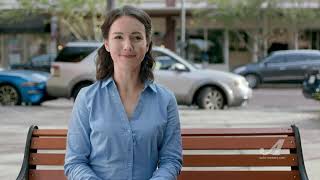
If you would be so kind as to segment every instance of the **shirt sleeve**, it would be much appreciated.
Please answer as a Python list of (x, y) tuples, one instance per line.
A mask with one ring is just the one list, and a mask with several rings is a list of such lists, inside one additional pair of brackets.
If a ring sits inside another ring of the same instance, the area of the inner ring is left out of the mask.
[(85, 94), (85, 87), (79, 93), (74, 104), (72, 112), (71, 119), (69, 123), (68, 131), (66, 152), (64, 168), (65, 174), (69, 180), (100, 180), (100, 178), (94, 173), (89, 164), (88, 158), (90, 154), (91, 150), (90, 140), (89, 137), (90, 135), (89, 116)]
[(172, 96), (167, 109), (168, 111), (168, 119), (163, 141), (159, 154), (159, 160), (158, 169), (154, 173), (151, 180), (175, 180), (180, 173), (182, 165), (182, 150), (181, 133), (179, 117), (178, 108), (176, 100), (173, 94)]

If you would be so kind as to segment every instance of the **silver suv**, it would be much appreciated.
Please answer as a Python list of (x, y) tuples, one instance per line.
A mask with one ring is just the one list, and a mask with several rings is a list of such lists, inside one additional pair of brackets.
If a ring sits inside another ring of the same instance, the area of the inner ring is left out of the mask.
[[(188, 105), (197, 104), (200, 108), (209, 109), (221, 109), (225, 106), (239, 106), (251, 98), (252, 94), (252, 90), (248, 87), (248, 83), (242, 76), (227, 72), (199, 69), (173, 52), (165, 48), (159, 47), (154, 47), (152, 52), (156, 59), (155, 74), (155, 81), (167, 87), (174, 92), (175, 95), (179, 104)], [(95, 81), (95, 61), (97, 54), (97, 50), (96, 50), (79, 62), (55, 62), (52, 66), (51, 77), (47, 83), (47, 89), (49, 94), (55, 97), (77, 98), (76, 97), (80, 89), (91, 84)]]

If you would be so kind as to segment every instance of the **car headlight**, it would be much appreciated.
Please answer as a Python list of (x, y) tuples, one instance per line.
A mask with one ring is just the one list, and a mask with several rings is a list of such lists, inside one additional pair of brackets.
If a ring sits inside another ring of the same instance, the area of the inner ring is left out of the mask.
[(247, 69), (246, 66), (242, 66), (237, 68), (234, 70), (234, 73), (238, 74), (246, 70)]
[(24, 82), (26, 83), (22, 83), (21, 86), (24, 87), (34, 87), (40, 84), (36, 82)]
[(245, 78), (240, 78), (238, 79), (233, 81), (233, 85), (237, 87), (241, 86), (245, 86), (243, 85), (247, 86), (249, 85), (249, 84)]

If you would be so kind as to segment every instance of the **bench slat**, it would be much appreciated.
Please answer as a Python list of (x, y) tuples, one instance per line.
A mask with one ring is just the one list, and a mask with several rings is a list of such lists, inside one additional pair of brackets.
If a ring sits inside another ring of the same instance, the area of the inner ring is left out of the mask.
[(43, 138), (33, 137), (32, 140), (31, 149), (49, 150), (65, 150), (66, 148), (66, 138)]
[(64, 171), (62, 170), (37, 170), (31, 169), (29, 173), (29, 180), (67, 180), (67, 178), (64, 174)]
[[(298, 164), (296, 155), (291, 155), (286, 155), (183, 155), (183, 163), (184, 167), (200, 167), (221, 166), (297, 166)], [(64, 158), (65, 154), (53, 154), (35, 153), (31, 153), (29, 161), (30, 165), (64, 165)]]
[(195, 128), (193, 129), (182, 129), (181, 132), (183, 136), (203, 135), (225, 136), (240, 135), (288, 135), (293, 135), (294, 133), (292, 128), (214, 128), (210, 129), (204, 128)]
[(284, 155), (246, 155), (242, 154), (240, 155), (184, 155), (183, 158), (183, 166), (186, 167), (219, 167), (225, 166), (223, 167), (231, 166), (235, 167), (236, 166), (298, 166), (297, 157), (298, 156), (290, 154)]
[(178, 180), (300, 180), (298, 171), (182, 171), (180, 177), (179, 175)]
[(32, 165), (59, 165), (63, 166), (64, 164), (64, 160), (65, 154), (54, 154), (36, 153), (31, 153), (29, 159), (29, 164)]
[[(294, 133), (292, 129), (293, 128), (219, 128), (214, 128), (210, 129), (206, 128), (197, 128), (195, 129), (182, 129), (181, 132), (183, 136), (204, 135), (224, 136), (233, 135), (293, 135)], [(35, 129), (33, 133), (34, 136), (67, 136), (67, 129)]]
[(284, 139), (284, 143), (283, 144), (282, 149), (292, 149), (296, 148), (294, 137), (288, 136), (290, 137), (213, 137), (207, 136), (206, 138), (205, 136), (199, 137), (195, 136), (183, 137), (182, 135), (182, 139), (183, 149), (186, 150), (230, 150), (253, 149), (259, 149), (261, 148), (270, 149), (277, 143), (279, 139)]
[[(182, 137), (183, 147), (186, 150), (209, 149), (207, 150), (222, 149), (258, 149), (263, 148), (268, 149), (272, 148), (279, 139), (285, 139), (282, 149), (295, 149), (295, 142), (293, 137), (236, 137), (230, 138), (232, 137), (195, 137), (189, 136), (191, 137)], [(32, 138), (32, 142), (31, 149), (66, 149), (66, 138), (37, 138)]]
[(32, 136), (67, 136), (67, 129), (35, 129), (32, 134), (34, 135)]

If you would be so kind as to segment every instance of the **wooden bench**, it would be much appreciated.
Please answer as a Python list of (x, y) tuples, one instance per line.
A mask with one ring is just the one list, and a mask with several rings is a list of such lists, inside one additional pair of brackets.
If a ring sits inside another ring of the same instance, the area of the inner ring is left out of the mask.
[[(299, 131), (295, 125), (290, 128), (233, 128), (211, 129), (182, 129), (182, 134), (184, 154), (183, 169), (178, 179), (181, 180), (276, 180), (308, 180), (304, 164), (301, 146)], [(17, 179), (44, 180), (61, 180), (66, 179), (63, 172), (63, 168), (66, 143), (67, 129), (40, 129), (36, 126), (31, 126), (28, 133), (23, 163), (22, 167)], [(281, 148), (281, 151), (277, 152), (277, 148)], [(278, 155), (272, 153), (280, 153)]]

